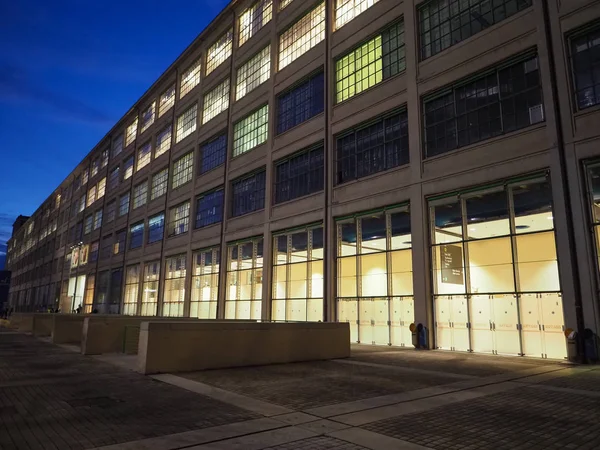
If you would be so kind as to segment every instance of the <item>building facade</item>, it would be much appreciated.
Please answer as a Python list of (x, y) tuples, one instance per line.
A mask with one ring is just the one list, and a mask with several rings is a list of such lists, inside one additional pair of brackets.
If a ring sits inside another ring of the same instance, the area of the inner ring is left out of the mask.
[(600, 2), (592, 0), (326, 0), (249, 0), (230, 3), (87, 156), (9, 241), (8, 268), (14, 272), (9, 301), (17, 311), (59, 307), (64, 313), (81, 306), (85, 312), (292, 321), (349, 321), (353, 342), (387, 345), (411, 346), (410, 323), (426, 325), (430, 348), (554, 358), (566, 357), (565, 329), (598, 331), (600, 213), (596, 204), (600, 191)]

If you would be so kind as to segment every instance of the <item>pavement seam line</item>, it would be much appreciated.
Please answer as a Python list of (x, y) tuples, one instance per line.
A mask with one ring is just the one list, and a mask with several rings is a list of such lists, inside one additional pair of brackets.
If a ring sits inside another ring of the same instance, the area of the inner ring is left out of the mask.
[(469, 375), (449, 373), (440, 373), (439, 371), (413, 368), (394, 365), (383, 364), (352, 360), (335, 359), (331, 361), (342, 364), (348, 364), (369, 367), (380, 368), (384, 368), (395, 371), (410, 373), (435, 375), (448, 378), (452, 378), (464, 380), (476, 379), (481, 378), (473, 375)]

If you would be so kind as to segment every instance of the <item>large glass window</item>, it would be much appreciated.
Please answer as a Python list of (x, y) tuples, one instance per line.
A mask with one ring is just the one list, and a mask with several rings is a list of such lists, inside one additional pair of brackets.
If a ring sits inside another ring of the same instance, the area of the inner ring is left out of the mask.
[(123, 180), (127, 180), (128, 179), (133, 175), (134, 161), (134, 157), (132, 156), (125, 160), (123, 170)]
[(197, 125), (197, 104), (194, 105), (177, 117), (177, 121), (175, 142), (178, 143), (191, 134), (196, 131)]
[(164, 213), (160, 213), (160, 214), (150, 217), (148, 221), (148, 244), (149, 244), (163, 240), (165, 218)]
[(236, 89), (236, 101), (242, 98), (247, 94), (269, 79), (270, 75), (270, 60), (271, 48), (270, 44), (254, 56), (238, 69), (236, 78), (237, 82)]
[(194, 253), (193, 257), (192, 288), (192, 295), (190, 309), (190, 317), (204, 319), (216, 319), (218, 294), (220, 258), (220, 251), (217, 246), (216, 248), (202, 250)]
[(199, 197), (197, 201), (196, 212), (196, 219), (195, 228), (202, 228), (222, 221), (223, 213), (224, 190), (221, 188), (210, 192), (206, 193)]
[(94, 214), (94, 218), (93, 229), (96, 230), (100, 228), (102, 224), (103, 212), (102, 208), (101, 210), (97, 210)]
[(335, 27), (337, 30), (352, 20), (357, 16), (378, 2), (380, 0), (336, 0), (335, 11)]
[(176, 160), (173, 164), (172, 188), (175, 189), (183, 185), (192, 180), (193, 170), (193, 151)]
[(552, 208), (552, 196), (549, 181), (543, 178), (509, 182), (501, 186), (470, 191), (430, 201), (432, 269), (437, 347), (445, 349), (556, 358), (567, 356), (563, 327), (564, 323), (559, 280)]
[(102, 198), (105, 194), (106, 188), (106, 177), (100, 179), (97, 185), (97, 194), (96, 199), (98, 200)]
[(204, 96), (203, 118), (202, 123), (204, 124), (222, 112), (227, 110), (229, 105), (230, 81), (228, 78)]
[(324, 108), (324, 74), (322, 72), (312, 76), (308, 79), (290, 90), (280, 94), (277, 98), (277, 133), (280, 134), (298, 125), (323, 112)]
[(122, 152), (123, 148), (124, 138), (122, 133), (115, 138), (114, 139), (112, 143), (112, 156), (113, 158), (120, 154)]
[(169, 210), (169, 222), (168, 237), (175, 236), (189, 232), (189, 222), (190, 206), (190, 202), (188, 201), (177, 206)]
[(148, 182), (146, 179), (145, 181), (135, 186), (133, 190), (133, 209), (136, 209), (146, 204), (147, 200), (148, 188)]
[(131, 124), (127, 127), (126, 131), (125, 140), (125, 147), (127, 147), (135, 141), (137, 135), (138, 123), (138, 118), (136, 117)]
[(227, 285), (225, 311), (225, 319), (261, 319), (261, 313), (263, 272), (263, 238), (259, 237), (241, 242), (228, 245), (227, 268)]
[(90, 214), (90, 215), (85, 218), (84, 223), (84, 232), (83, 230), (84, 235), (88, 234), (92, 231), (93, 221), (93, 215)]
[(158, 116), (161, 117), (168, 111), (173, 107), (175, 99), (175, 86), (174, 84), (161, 94), (159, 101), (159, 109)]
[(206, 76), (207, 76), (232, 55), (232, 51), (233, 29), (230, 29), (218, 39), (215, 43), (211, 45), (207, 51), (206, 62)]
[(590, 212), (593, 229), (594, 240), (596, 243), (596, 247), (597, 269), (600, 270), (600, 164), (596, 163), (592, 163), (586, 166), (588, 185), (588, 200), (591, 209)]
[(239, 216), (263, 209), (264, 209), (265, 199), (265, 177), (266, 173), (264, 170), (248, 176), (243, 177), (232, 182), (232, 205), (231, 214), (233, 218)]
[(96, 200), (96, 195), (97, 189), (95, 185), (93, 186), (91, 186), (87, 193), (87, 198), (86, 207), (88, 207), (92, 205)]
[(166, 168), (153, 175), (152, 179), (151, 196), (151, 200), (158, 198), (163, 195), (166, 194), (168, 185), (168, 168)]
[(123, 315), (137, 315), (138, 298), (140, 279), (140, 265), (126, 267), (125, 292), (123, 311)]
[(182, 317), (184, 313), (185, 290), (186, 270), (186, 254), (179, 255), (167, 258), (165, 262), (165, 267), (166, 273), (164, 291), (162, 316), (173, 317)]
[(532, 0), (432, 0), (424, 4), (419, 10), (421, 59), (426, 59), (462, 41), (532, 5)]
[(136, 168), (136, 172), (140, 170), (149, 164), (151, 159), (152, 150), (152, 146), (150, 141), (149, 141), (138, 149), (137, 156)]
[(351, 339), (362, 343), (405, 346), (411, 345), (411, 333), (408, 327), (414, 320), (411, 229), (410, 222), (410, 215), (406, 207), (393, 207), (388, 209), (338, 221), (337, 228), (337, 307), (338, 321), (346, 321), (350, 323)]
[(336, 102), (338, 103), (348, 99), (379, 83), (404, 71), (405, 67), (404, 24), (400, 22), (387, 28), (374, 38), (340, 58), (336, 62)]
[(272, 19), (272, 0), (260, 0), (246, 10), (240, 15), (239, 22), (240, 32), (238, 46), (241, 46), (253, 36), (265, 25)]
[(322, 191), (324, 187), (324, 161), (323, 146), (308, 150), (275, 163), (275, 171), (274, 204), (281, 203), (313, 193)]
[(144, 111), (142, 111), (141, 115), (140, 134), (147, 130), (154, 122), (155, 118), (156, 102), (152, 102)]
[(181, 75), (180, 94), (180, 99), (184, 97), (188, 93), (196, 86), (200, 83), (201, 69), (201, 61), (199, 57), (195, 62), (190, 65)]
[(336, 161), (337, 171), (336, 182), (339, 184), (358, 179), (402, 165), (408, 164), (409, 160), (408, 135), (408, 125), (407, 112), (403, 111), (347, 131), (336, 137)]
[(108, 186), (110, 190), (112, 190), (116, 188), (119, 184), (120, 180), (120, 167), (116, 166), (110, 173), (109, 175)]
[(119, 200), (119, 217), (126, 215), (129, 211), (130, 199), (130, 193), (125, 193), (127, 194), (122, 195)]
[(279, 71), (287, 66), (299, 57), (321, 42), (325, 36), (325, 2), (321, 4), (309, 12), (279, 36)]
[(135, 249), (140, 247), (143, 245), (144, 227), (144, 222), (142, 222), (135, 224), (130, 227), (129, 238), (129, 249)]
[(92, 313), (93, 307), (93, 303), (95, 287), (95, 274), (91, 274), (86, 277), (85, 293), (83, 301), (83, 313), (88, 314)]
[(579, 109), (583, 109), (600, 104), (600, 25), (577, 34), (570, 39), (570, 47), (576, 103)]
[(544, 121), (544, 108), (537, 56), (533, 56), (509, 66), (491, 70), (479, 76), (446, 88), (443, 95), (435, 95), (423, 100), (425, 139), (425, 157), (431, 157), (499, 135), (520, 129)]
[(199, 170), (199, 174), (205, 173), (223, 164), (224, 164), (227, 150), (227, 134), (222, 134), (204, 144), (200, 147), (201, 159)]
[(167, 152), (171, 148), (172, 136), (172, 126), (173, 125), (169, 124), (157, 135), (156, 140), (156, 145), (154, 157), (156, 158)]
[(112, 222), (115, 218), (116, 212), (116, 200), (113, 200), (108, 203), (106, 207), (106, 213), (105, 218), (106, 216), (106, 222), (108, 223)]
[(127, 231), (128, 230), (125, 229), (117, 231), (114, 237), (113, 250), (113, 254), (116, 255), (123, 253), (125, 250), (125, 248)]
[(156, 262), (147, 263), (144, 267), (144, 272), (143, 287), (141, 308), (140, 315), (147, 316), (154, 316), (157, 314), (158, 292), (160, 273), (160, 264), (157, 260)]
[(268, 104), (259, 109), (234, 124), (233, 156), (235, 157), (247, 152), (267, 141), (268, 133)]
[(272, 320), (281, 321), (323, 321), (323, 230), (321, 224), (280, 234), (273, 236), (273, 271), (272, 294)]

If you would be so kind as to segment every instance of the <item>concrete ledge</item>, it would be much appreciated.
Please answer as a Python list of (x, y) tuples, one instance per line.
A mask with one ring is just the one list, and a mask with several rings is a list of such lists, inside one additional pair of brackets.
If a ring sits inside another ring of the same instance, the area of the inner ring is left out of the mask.
[(33, 321), (34, 313), (13, 313), (10, 319), (11, 323), (11, 327), (21, 332), (32, 332), (33, 328)]
[(70, 314), (54, 314), (51, 335), (52, 342), (56, 344), (72, 344), (81, 345), (83, 325), (86, 315)]
[(32, 329), (32, 334), (35, 336), (51, 336), (53, 326), (54, 318), (59, 314), (41, 313), (33, 315)]
[(348, 323), (256, 323), (222, 322), (194, 322), (146, 321), (141, 324), (138, 356), (139, 370), (146, 374), (193, 371), (211, 369), (343, 358), (350, 357), (350, 331)]

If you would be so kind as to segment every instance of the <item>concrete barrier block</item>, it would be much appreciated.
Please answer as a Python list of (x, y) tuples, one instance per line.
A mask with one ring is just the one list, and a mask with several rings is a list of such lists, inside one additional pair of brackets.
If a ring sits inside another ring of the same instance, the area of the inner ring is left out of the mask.
[(81, 345), (83, 325), (86, 315), (66, 314), (55, 314), (54, 317), (51, 335), (52, 342), (56, 344), (74, 344)]
[(45, 313), (33, 314), (32, 333), (35, 336), (50, 336), (52, 331), (53, 321), (56, 314)]

